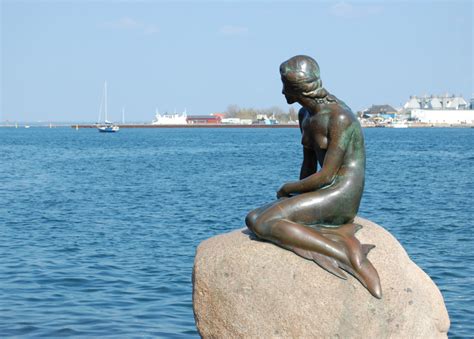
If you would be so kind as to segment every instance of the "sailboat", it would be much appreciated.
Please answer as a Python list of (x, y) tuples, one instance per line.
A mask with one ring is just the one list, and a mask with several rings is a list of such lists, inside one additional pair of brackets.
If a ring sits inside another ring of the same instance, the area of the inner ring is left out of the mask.
[[(119, 126), (107, 120), (107, 83), (105, 80), (104, 85), (104, 92), (103, 96), (104, 110), (104, 122), (103, 124), (97, 123), (97, 127), (99, 131), (100, 132), (109, 133), (113, 133), (119, 131)], [(99, 117), (98, 121), (100, 121), (101, 120), (102, 102), (101, 100), (101, 104), (99, 112)]]

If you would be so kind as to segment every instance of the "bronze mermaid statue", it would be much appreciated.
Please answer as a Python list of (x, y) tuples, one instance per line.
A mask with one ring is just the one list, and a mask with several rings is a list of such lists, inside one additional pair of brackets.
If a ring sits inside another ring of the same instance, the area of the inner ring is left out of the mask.
[(281, 64), (280, 69), (284, 95), (288, 104), (299, 103), (302, 107), (298, 113), (303, 149), (303, 159), (299, 181), (285, 183), (277, 192), (277, 200), (250, 212), (246, 218), (246, 225), (258, 238), (269, 241), (315, 262), (322, 267), (340, 278), (347, 279), (346, 275), (341, 268), (359, 280), (373, 296), (380, 299), (382, 294), (380, 280), (376, 270), (367, 258), (367, 254), (374, 246), (360, 243), (354, 234), (363, 226), (354, 223), (354, 219), (358, 211), (364, 187), (365, 175), (365, 151), (363, 134), (360, 124), (348, 106), (323, 88), (318, 63), (311, 57), (300, 55), (289, 59)]

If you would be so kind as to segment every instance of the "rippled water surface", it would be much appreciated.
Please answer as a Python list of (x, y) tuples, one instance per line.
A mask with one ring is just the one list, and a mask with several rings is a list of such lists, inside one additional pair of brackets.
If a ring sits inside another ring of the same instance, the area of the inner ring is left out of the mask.
[[(273, 199), (280, 184), (297, 178), (301, 159), (299, 129), (124, 129), (116, 134), (101, 134), (94, 130), (32, 128), (27, 129), (0, 128), (0, 336), (95, 336), (110, 335), (122, 337), (147, 336), (178, 337), (198, 336), (193, 319), (191, 274), (196, 245), (206, 238), (244, 226), (244, 217), (249, 210)], [(474, 279), (473, 200), (474, 129), (366, 129), (367, 165), (367, 181), (360, 214), (384, 226), (398, 238), (413, 260), (429, 274), (443, 292), (452, 323), (450, 337), (472, 336), (474, 332)]]

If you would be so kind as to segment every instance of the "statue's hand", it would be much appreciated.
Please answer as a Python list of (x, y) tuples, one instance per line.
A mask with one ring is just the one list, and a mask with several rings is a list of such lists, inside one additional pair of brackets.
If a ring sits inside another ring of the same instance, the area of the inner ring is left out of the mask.
[(277, 197), (278, 199), (284, 197), (289, 197), (290, 195), (290, 193), (288, 189), (288, 185), (286, 184), (284, 184), (277, 192)]

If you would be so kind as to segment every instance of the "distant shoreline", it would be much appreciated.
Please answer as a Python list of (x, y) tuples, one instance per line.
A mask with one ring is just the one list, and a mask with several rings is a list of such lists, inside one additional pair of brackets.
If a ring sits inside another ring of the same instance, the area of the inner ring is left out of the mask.
[[(298, 124), (277, 124), (273, 125), (243, 124), (199, 124), (177, 125), (163, 125), (141, 124), (119, 124), (118, 126), (121, 128), (298, 128)], [(72, 125), (71, 128), (96, 128), (96, 125)]]
[[(125, 124), (121, 125), (117, 125), (121, 128), (258, 128), (299, 128), (299, 125), (295, 124), (273, 124), (275, 125), (253, 124), (250, 125), (246, 124), (199, 124), (177, 125), (163, 125), (141, 124)], [(474, 128), (474, 125), (470, 124), (434, 124), (418, 123), (410, 124), (408, 128)], [(79, 129), (84, 128), (96, 128), (96, 125), (90, 124), (78, 124), (76, 125), (71, 125), (71, 128), (75, 128)], [(387, 126), (382, 126), (362, 125), (363, 128), (394, 128)]]
[[(254, 124), (250, 125), (240, 124), (200, 124), (178, 125), (163, 125), (141, 124), (119, 124), (119, 128), (143, 128), (147, 129), (152, 128), (214, 128), (255, 128), (259, 129), (274, 128), (298, 128), (298, 124), (287, 124), (263, 125)], [(29, 128), (62, 128), (85, 129), (97, 128), (95, 124), (43, 124), (39, 125), (35, 124), (22, 123), (17, 125), (0, 125), (0, 128), (22, 128), (20, 129)], [(411, 123), (408, 128), (474, 128), (474, 124), (438, 124), (416, 123)], [(363, 128), (392, 128), (394, 127), (384, 126), (362, 125)]]

